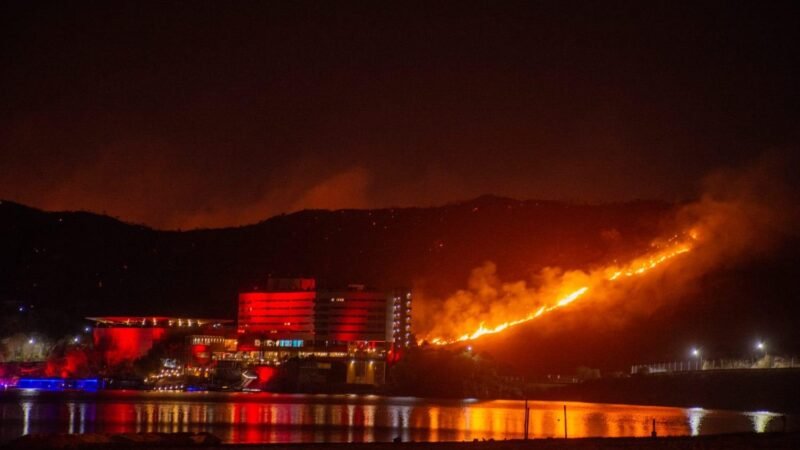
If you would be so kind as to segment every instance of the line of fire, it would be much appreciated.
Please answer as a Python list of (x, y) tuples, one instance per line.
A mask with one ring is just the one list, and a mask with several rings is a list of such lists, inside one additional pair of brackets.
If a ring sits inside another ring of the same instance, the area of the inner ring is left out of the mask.
[[(94, 344), (105, 366), (115, 366), (141, 360), (157, 345), (164, 348), (156, 369), (145, 378), (145, 386), (158, 390), (263, 390), (273, 388), (281, 383), (305, 389), (327, 389), (344, 386), (349, 390), (385, 385), (388, 366), (398, 361), (405, 349), (414, 343), (411, 326), (412, 296), (410, 289), (376, 290), (363, 285), (351, 285), (341, 289), (322, 289), (313, 278), (273, 279), (268, 279), (266, 288), (239, 293), (237, 320), (225, 319), (161, 317), (87, 317), (94, 325), (92, 331)], [(134, 385), (135, 380), (111, 379), (109, 383)]]

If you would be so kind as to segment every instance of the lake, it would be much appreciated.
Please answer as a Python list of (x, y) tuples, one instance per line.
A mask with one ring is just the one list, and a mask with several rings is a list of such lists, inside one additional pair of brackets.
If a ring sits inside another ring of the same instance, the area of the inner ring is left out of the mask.
[[(398, 436), (405, 440), (430, 441), (522, 438), (524, 431), (524, 402), (512, 400), (448, 400), (362, 395), (297, 395), (258, 393), (103, 391), (95, 393), (7, 391), (0, 393), (0, 441), (4, 442), (29, 433), (56, 432), (78, 433), (169, 432), (207, 431), (230, 443), (305, 442), (354, 442), (389, 441)], [(782, 430), (784, 420), (780, 414), (765, 411), (743, 412), (687, 408), (567, 402), (530, 401), (530, 437), (564, 437), (564, 404), (567, 408), (566, 418), (569, 437), (591, 437), (650, 436), (653, 419), (659, 435), (689, 435), (755, 431), (760, 432)], [(788, 417), (789, 429), (796, 429), (797, 419)]]

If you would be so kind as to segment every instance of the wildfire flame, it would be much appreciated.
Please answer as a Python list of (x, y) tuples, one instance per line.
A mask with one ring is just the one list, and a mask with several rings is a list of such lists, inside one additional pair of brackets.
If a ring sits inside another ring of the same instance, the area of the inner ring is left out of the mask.
[(499, 333), (511, 327), (534, 320), (552, 311), (563, 308), (580, 299), (603, 283), (614, 283), (632, 277), (643, 275), (678, 256), (691, 251), (696, 243), (698, 236), (696, 230), (691, 230), (686, 238), (680, 239), (678, 235), (672, 237), (665, 248), (636, 259), (621, 267), (614, 265), (599, 270), (593, 273), (602, 273), (600, 277), (591, 277), (592, 281), (577, 288), (571, 288), (566, 295), (559, 296), (548, 305), (544, 305), (518, 319), (507, 321), (491, 327), (482, 322), (476, 330), (462, 335), (456, 338), (436, 337), (428, 339), (431, 344), (438, 345), (444, 345), (473, 340), (486, 335)]

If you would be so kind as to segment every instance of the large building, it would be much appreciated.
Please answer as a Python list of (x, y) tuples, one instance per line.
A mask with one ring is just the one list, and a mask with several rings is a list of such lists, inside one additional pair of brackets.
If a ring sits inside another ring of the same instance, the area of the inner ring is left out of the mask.
[(296, 357), (315, 361), (335, 371), (334, 364), (342, 364), (346, 369), (343, 382), (361, 384), (382, 384), (385, 380), (386, 362), (411, 343), (411, 293), (407, 290), (380, 291), (369, 289), (362, 285), (351, 285), (344, 289), (319, 289), (314, 279), (270, 279), (265, 290), (240, 293), (238, 316), (239, 350), (247, 359), (268, 364), (279, 364), (286, 359)]
[(173, 379), (186, 375), (219, 381), (223, 372), (256, 374), (259, 388), (270, 388), (269, 382), (279, 372), (278, 368), (290, 361), (299, 385), (324, 385), (347, 384), (377, 385), (385, 383), (387, 365), (397, 361), (405, 348), (413, 343), (411, 324), (411, 292), (404, 289), (385, 291), (370, 289), (362, 285), (352, 285), (342, 289), (320, 289), (314, 279), (269, 279), (266, 289), (239, 293), (236, 326), (232, 320), (162, 317), (88, 317), (94, 324), (94, 343), (108, 367), (133, 361), (147, 354), (154, 344), (170, 336), (184, 341), (184, 356), (178, 360), (164, 360), (161, 372), (152, 375), (151, 379), (181, 385)]
[(104, 317), (90, 317), (86, 319), (94, 323), (92, 332), (94, 345), (99, 352), (104, 362), (109, 365), (114, 365), (126, 361), (132, 361), (145, 355), (153, 346), (157, 342), (172, 334), (222, 334), (227, 327), (232, 324), (234, 320), (195, 318), (140, 316), (108, 316)]

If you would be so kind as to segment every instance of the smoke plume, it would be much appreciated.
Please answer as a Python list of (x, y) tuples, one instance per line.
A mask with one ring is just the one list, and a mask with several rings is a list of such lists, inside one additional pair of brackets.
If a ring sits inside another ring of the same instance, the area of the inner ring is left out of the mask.
[(469, 340), (487, 334), (504, 331), (507, 327), (530, 321), (545, 329), (585, 325), (621, 326), (632, 318), (650, 315), (669, 302), (688, 297), (703, 276), (714, 270), (735, 266), (743, 261), (770, 252), (797, 229), (796, 190), (791, 189), (790, 165), (784, 160), (765, 158), (743, 170), (725, 170), (714, 173), (705, 180), (699, 199), (682, 206), (664, 227), (671, 231), (655, 241), (637, 259), (583, 270), (570, 270), (558, 267), (545, 268), (529, 280), (501, 281), (496, 264), (489, 261), (472, 271), (466, 288), (441, 301), (422, 297), (422, 315), (429, 320), (420, 324), (419, 336), (435, 343)]

